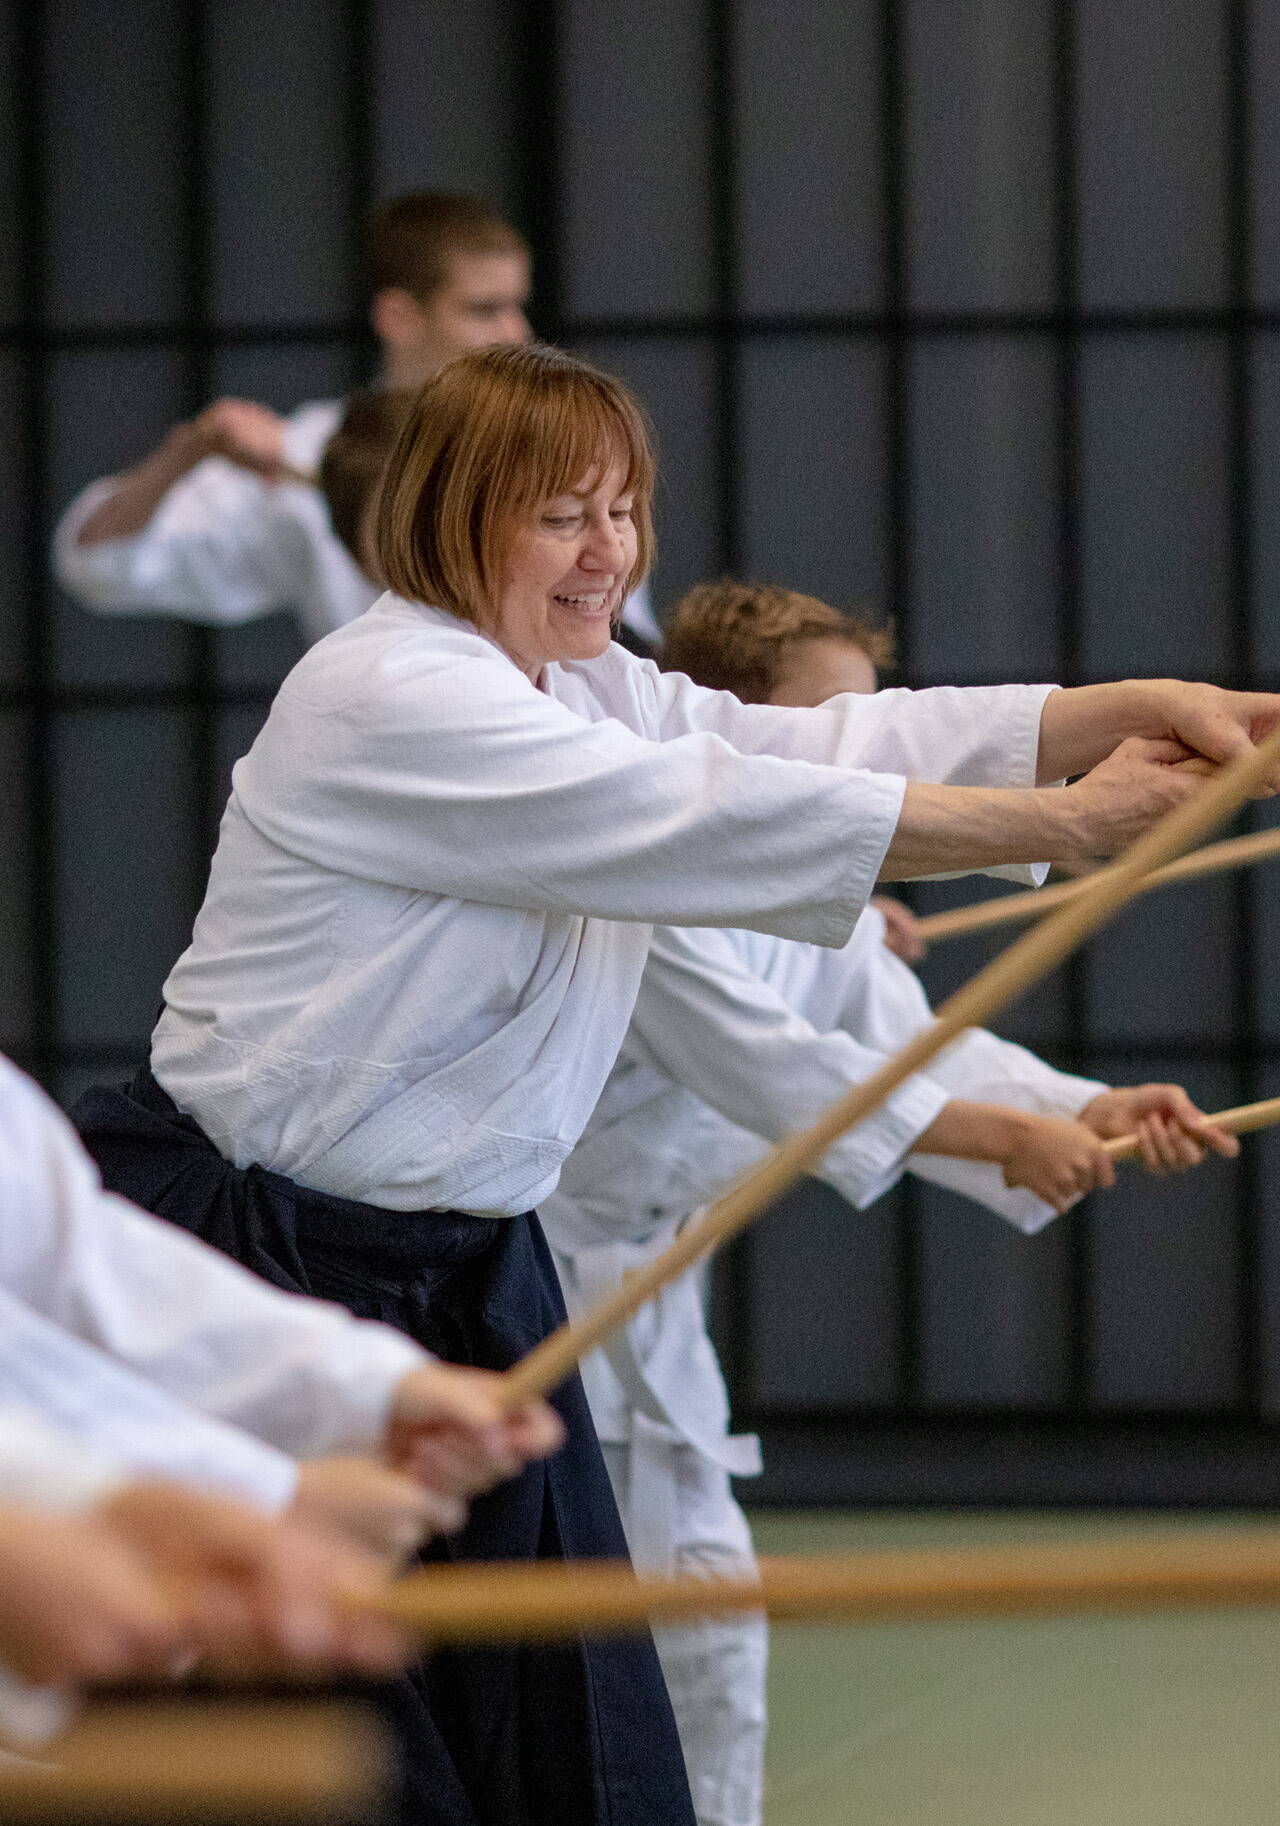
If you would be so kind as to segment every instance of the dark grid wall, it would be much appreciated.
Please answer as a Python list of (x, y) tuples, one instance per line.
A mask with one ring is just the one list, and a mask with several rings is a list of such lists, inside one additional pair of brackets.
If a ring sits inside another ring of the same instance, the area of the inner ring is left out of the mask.
[[(1280, 572), (1280, 0), (558, 0), (366, 0), (184, 0), (10, 0), (0, 7), (0, 881), (0, 1042), (64, 1097), (141, 1055), (166, 969), (186, 939), (227, 777), (298, 645), (287, 617), (228, 633), (84, 615), (49, 586), (46, 553), (52, 519), (83, 481), (139, 456), (172, 421), (222, 391), (287, 406), (340, 392), (370, 372), (353, 259), (360, 212), (374, 198), (417, 185), (478, 189), (512, 213), (535, 241), (537, 326), (625, 374), (651, 406), (663, 447), (658, 602), (728, 567), (896, 615), (907, 683), (1172, 672), (1274, 684)], [(904, 1192), (857, 1220), (816, 1187), (740, 1246), (720, 1275), (717, 1308), (740, 1414), (767, 1432), (770, 1496), (1268, 1500), (1277, 1483), (1270, 1425), (1280, 1409), (1280, 1214), (1272, 1184), (1280, 1152), (1259, 1140), (1244, 1163), (1163, 1188), (1136, 1181), (1032, 1242), (934, 1191)], [(1111, 1078), (1178, 1077), (1213, 1107), (1280, 1086), (1280, 1001), (1267, 968), (1276, 879), (1260, 874), (1150, 899), (1010, 1017), (1004, 1029), (1064, 1064)], [(986, 955), (970, 940), (930, 960), (929, 987), (940, 994)], [(917, 891), (928, 907), (971, 896), (964, 885)]]

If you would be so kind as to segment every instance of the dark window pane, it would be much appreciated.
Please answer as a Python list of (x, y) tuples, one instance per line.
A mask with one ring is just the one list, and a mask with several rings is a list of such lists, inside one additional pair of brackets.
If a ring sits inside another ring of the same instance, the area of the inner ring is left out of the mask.
[(17, 321), (22, 311), (28, 274), (24, 273), (21, 228), (20, 173), (24, 152), (18, 140), (19, 118), (17, 103), (20, 83), (24, 77), (17, 64), (19, 0), (5, 0), (0, 7), (0, 324), (7, 326)]
[(1236, 924), (1233, 882), (1226, 876), (1164, 889), (1133, 903), (1091, 940), (1083, 955), (1091, 1034), (1108, 1043), (1206, 1041), (1229, 1045), (1233, 1035), (1233, 936)]
[(1211, 0), (1079, 0), (1078, 21), (1079, 284), (1082, 303), (1090, 309), (1211, 308), (1225, 302), (1225, 44), (1222, 6)]
[(910, 299), (915, 308), (932, 311), (1045, 309), (1053, 302), (1053, 8), (1049, 0), (987, 0), (961, 7), (939, 7), (934, 0), (914, 0), (905, 7), (907, 126), (906, 179)]
[(1028, 1238), (983, 1207), (948, 1190), (916, 1181), (919, 1227), (920, 1399), (925, 1406), (957, 1408), (1054, 1406), (1068, 1397), (1067, 1234), (1060, 1226)]
[(1081, 413), (1083, 553), (1083, 667), (1093, 677), (1170, 673), (1192, 677), (1225, 670), (1231, 658), (1225, 337), (1207, 335), (1099, 336), (1086, 343), (1081, 364)]
[(1250, 376), (1252, 385), (1251, 436), (1251, 509), (1253, 573), (1252, 609), (1255, 663), (1274, 672), (1280, 659), (1280, 337), (1273, 331), (1260, 331), (1252, 338)]
[(413, 190), (448, 190), (479, 193), (496, 206), (515, 210), (520, 200), (519, 142), (513, 125), (518, 116), (519, 82), (513, 40), (515, 11), (506, 0), (434, 0), (428, 15), (419, 0), (376, 0), (370, 9), (375, 71), (373, 91), (375, 188), (381, 198)]
[(708, 309), (712, 299), (708, 126), (708, 39), (703, 6), (688, 0), (649, 0), (644, 6), (602, 7), (590, 0), (567, 0), (560, 51), (564, 306), (573, 317), (637, 316), (647, 318)]
[(48, 314), (56, 324), (107, 325), (163, 322), (175, 318), (183, 308), (187, 236), (179, 149), (189, 129), (182, 92), (183, 10), (166, 0), (138, 0), (111, 9), (109, 20), (96, 0), (52, 0), (45, 10), (47, 83), (44, 149), (48, 178)]
[(893, 1201), (883, 1201), (871, 1211), (857, 1214), (826, 1185), (808, 1180), (779, 1203), (751, 1237), (750, 1355), (751, 1385), (746, 1394), (753, 1407), (828, 1412), (852, 1406), (887, 1406), (897, 1397), (898, 1251)]
[(195, 732), (192, 717), (182, 712), (138, 710), (70, 712), (59, 720), (55, 749), (58, 810), (55, 832), (59, 1004), (63, 1034), (71, 1043), (143, 1045), (154, 1024), (163, 980), (188, 939), (204, 876), (193, 783)]
[[(91, 351), (58, 355), (49, 376), (48, 457), (51, 504), (60, 513), (75, 492), (93, 478), (131, 467), (157, 446), (174, 422), (191, 410), (185, 361), (176, 350)], [(191, 649), (186, 629), (160, 616), (101, 616), (59, 597), (51, 637), (58, 679), (69, 684), (173, 684), (185, 677)]]
[(0, 879), (6, 884), (0, 895), (0, 1050), (32, 1042), (32, 977), (30, 899), (32, 888), (27, 840), (30, 805), (27, 791), (26, 757), (30, 731), (26, 716), (0, 711)]
[(746, 343), (741, 352), (741, 542), (744, 570), (754, 577), (810, 593), (842, 607), (882, 604), (885, 529), (882, 372), (880, 350), (869, 341), (828, 337), (802, 338), (771, 337)]
[(338, 320), (351, 316), (357, 301), (350, 216), (350, 176), (346, 113), (349, 47), (344, 8), (335, 0), (298, 0), (286, 7), (263, 6), (259, 0), (225, 0), (209, 10), (208, 85), (211, 210), (211, 308), (218, 321), (280, 323)]
[[(1101, 1408), (1199, 1412), (1229, 1405), (1238, 1399), (1241, 1314), (1238, 1303), (1239, 1247), (1234, 1209), (1237, 1167), (1219, 1160), (1180, 1177), (1156, 1180), (1131, 1167), (1122, 1168), (1118, 1187), (1095, 1198), (1090, 1226), (1092, 1404)], [(1166, 1058), (1114, 1062), (1112, 1069), (1117, 1083), (1151, 1079), (1183, 1082), (1204, 1109), (1222, 1109), (1239, 1100), (1233, 1074), (1226, 1068), (1191, 1064), (1172, 1054)]]
[(27, 624), (34, 606), (29, 600), (26, 567), (29, 510), (25, 485), (31, 459), (17, 433), (22, 423), (23, 361), (18, 357), (0, 352), (0, 421), (8, 430), (0, 445), (0, 686), (18, 684), (23, 672)]
[(868, 0), (820, 0), (789, 22), (769, 0), (744, 0), (734, 11), (734, 88), (741, 308), (754, 314), (811, 314), (874, 309), (883, 299), (880, 160), (878, 8)]
[(914, 682), (962, 682), (967, 678), (1027, 679), (1056, 677), (1060, 671), (1056, 495), (1055, 360), (1052, 348), (1040, 339), (944, 338), (917, 342), (911, 371), (912, 471), (912, 610), (908, 644)]

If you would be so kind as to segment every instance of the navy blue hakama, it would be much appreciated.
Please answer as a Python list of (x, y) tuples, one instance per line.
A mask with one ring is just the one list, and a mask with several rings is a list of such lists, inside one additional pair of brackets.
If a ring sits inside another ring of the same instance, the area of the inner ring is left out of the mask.
[[(394, 1212), (306, 1189), (269, 1170), (233, 1167), (144, 1069), (126, 1089), (91, 1089), (71, 1114), (109, 1189), (192, 1232), (283, 1289), (341, 1302), (360, 1317), (387, 1321), (444, 1360), (497, 1370), (509, 1368), (563, 1320), (565, 1305), (536, 1214), (497, 1220), (454, 1212)], [(395, 1691), (393, 1724), (406, 1756), (406, 1812), (422, 1826), (693, 1826), (693, 1812), (675, 1725), (652, 1640), (584, 1638), (573, 1645), (438, 1653), (416, 1666)], [(553, 1397), (568, 1431), (564, 1449), (476, 1501), (462, 1533), (430, 1543), (424, 1558), (439, 1561), (626, 1557), (626, 1542), (580, 1381), (575, 1374)]]

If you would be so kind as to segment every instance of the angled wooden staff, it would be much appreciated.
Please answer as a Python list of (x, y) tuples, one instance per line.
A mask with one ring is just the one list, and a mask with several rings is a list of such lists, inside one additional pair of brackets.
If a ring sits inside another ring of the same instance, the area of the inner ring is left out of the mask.
[[(1249, 1133), (1280, 1123), (1280, 1096), (1219, 1112), (1208, 1117), (1209, 1121), (1233, 1134)], [(1106, 1152), (1118, 1160), (1135, 1158), (1140, 1151), (1136, 1133), (1107, 1140), (1103, 1145)]]
[(1147, 1533), (1086, 1542), (911, 1549), (761, 1561), (757, 1578), (638, 1577), (624, 1561), (436, 1566), (417, 1570), (360, 1602), (439, 1645), (561, 1640), (585, 1633), (614, 1633), (701, 1616), (760, 1610), (774, 1617), (815, 1620), (945, 1619), (964, 1616), (1280, 1604), (1280, 1530), (1254, 1529), (1173, 1535)]
[(980, 1026), (1049, 971), (1139, 890), (1147, 875), (1190, 847), (1209, 829), (1231, 815), (1280, 760), (1279, 728), (1262, 744), (1221, 769), (1192, 798), (1166, 816), (1118, 860), (1088, 879), (1083, 889), (1001, 954), (936, 1010), (935, 1021), (868, 1079), (851, 1089), (809, 1129), (787, 1138), (738, 1180), (695, 1221), (691, 1221), (669, 1249), (633, 1272), (598, 1307), (554, 1332), (505, 1375), (506, 1396), (512, 1405), (555, 1388), (576, 1365), (662, 1288), (750, 1222), (821, 1158), (834, 1141), (867, 1117), (907, 1078), (921, 1070), (966, 1027)]
[[(930, 942), (1002, 925), (1036, 919), (1084, 892), (1093, 875), (1040, 890), (1011, 894), (921, 918), (915, 925), (920, 936)], [(1144, 894), (1157, 888), (1260, 862), (1280, 855), (1280, 828), (1205, 846), (1153, 872), (1135, 893)]]

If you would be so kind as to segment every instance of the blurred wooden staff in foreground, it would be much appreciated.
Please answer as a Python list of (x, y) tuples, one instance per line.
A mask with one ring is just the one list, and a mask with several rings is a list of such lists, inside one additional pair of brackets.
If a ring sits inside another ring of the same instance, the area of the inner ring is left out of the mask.
[(1048, 972), (1141, 890), (1148, 875), (1191, 847), (1206, 832), (1232, 815), (1280, 759), (1279, 727), (1264, 742), (1218, 771), (1194, 797), (1175, 809), (1107, 869), (1088, 879), (1078, 892), (1005, 951), (938, 1008), (935, 1021), (873, 1075), (836, 1103), (815, 1125), (778, 1145), (681, 1233), (672, 1247), (632, 1274), (593, 1311), (552, 1333), (504, 1377), (511, 1404), (554, 1390), (588, 1352), (598, 1346), (663, 1287), (748, 1224), (813, 1165), (839, 1136), (864, 1119), (901, 1083), (922, 1069), (966, 1027), (981, 1025)]
[(0, 1759), (0, 1819), (7, 1826), (70, 1826), (71, 1822), (186, 1824), (190, 1826), (287, 1826), (332, 1826), (370, 1816), (385, 1775), (387, 1759), (381, 1732), (370, 1718), (352, 1707), (306, 1701), (252, 1702), (228, 1699), (195, 1706), (175, 1700), (95, 1704), (44, 1757)]
[(1185, 1534), (1138, 1534), (1089, 1542), (935, 1548), (760, 1561), (760, 1578), (712, 1579), (684, 1576), (638, 1578), (626, 1562), (453, 1565), (422, 1568), (389, 1585), (382, 1595), (358, 1600), (431, 1642), (450, 1645), (563, 1639), (583, 1632), (614, 1633), (699, 1616), (761, 1610), (774, 1617), (813, 1621), (939, 1619), (973, 1616), (1280, 1605), (1280, 1530), (1259, 1529)]

